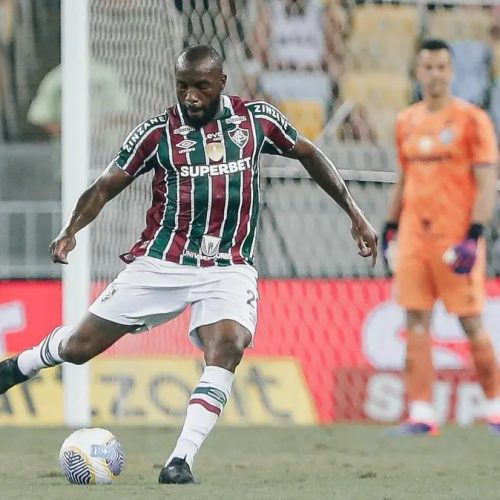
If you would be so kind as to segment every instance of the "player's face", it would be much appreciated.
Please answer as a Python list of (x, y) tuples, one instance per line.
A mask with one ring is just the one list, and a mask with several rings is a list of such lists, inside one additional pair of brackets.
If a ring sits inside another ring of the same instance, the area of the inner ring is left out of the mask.
[(226, 75), (222, 74), (219, 70), (200, 67), (195, 69), (178, 69), (176, 73), (176, 88), (177, 98), (185, 118), (189, 125), (199, 128), (204, 125), (214, 118), (219, 108), (220, 96), (226, 81)]
[(449, 92), (453, 76), (453, 68), (451, 54), (445, 49), (439, 50), (423, 50), (419, 53), (417, 68), (417, 77), (422, 87), (423, 94), (432, 97), (440, 97), (445, 95)]

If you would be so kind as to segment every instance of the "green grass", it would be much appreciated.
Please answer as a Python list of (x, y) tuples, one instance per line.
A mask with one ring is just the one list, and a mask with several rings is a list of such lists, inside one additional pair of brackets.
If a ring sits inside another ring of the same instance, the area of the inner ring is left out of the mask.
[(195, 472), (204, 482), (199, 486), (169, 486), (156, 484), (160, 466), (173, 445), (178, 434), (178, 429), (142, 429), (120, 428), (112, 429), (126, 449), (126, 467), (121, 477), (115, 485), (87, 487), (68, 485), (60, 472), (57, 458), (60, 444), (69, 433), (67, 429), (32, 429), (0, 428), (0, 500), (8, 500), (153, 499), (266, 499), (340, 499), (345, 500), (496, 499), (500, 499), (500, 438), (492, 435), (482, 426), (464, 429), (452, 427), (444, 429), (440, 437), (386, 438), (381, 426), (337, 425), (324, 428), (251, 429), (219, 428), (209, 437), (195, 464)]

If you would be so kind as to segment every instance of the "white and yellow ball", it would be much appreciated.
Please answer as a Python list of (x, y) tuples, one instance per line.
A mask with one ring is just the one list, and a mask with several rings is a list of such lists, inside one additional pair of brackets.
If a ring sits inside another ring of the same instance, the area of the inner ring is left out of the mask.
[(110, 484), (117, 478), (124, 468), (124, 452), (120, 443), (112, 433), (102, 428), (85, 428), (73, 432), (62, 444), (59, 455), (60, 466), (69, 482), (75, 484)]

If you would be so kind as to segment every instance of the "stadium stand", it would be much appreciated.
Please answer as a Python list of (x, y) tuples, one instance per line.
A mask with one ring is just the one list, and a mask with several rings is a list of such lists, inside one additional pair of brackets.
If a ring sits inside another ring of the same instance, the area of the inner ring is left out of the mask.
[(414, 53), (416, 41), (419, 35), (420, 28), (418, 8), (411, 6), (402, 6), (396, 7), (389, 5), (365, 5), (354, 8), (352, 16), (352, 27), (349, 39), (349, 58), (348, 65), (354, 70), (370, 70), (399, 72), (408, 70), (408, 65)]
[(451, 42), (454, 58), (455, 75), (452, 85), (452, 92), (456, 96), (483, 107), (488, 104), (492, 69), (491, 61), (492, 57), (490, 48), (486, 43), (476, 40), (463, 40)]
[(441, 38), (448, 41), (463, 40), (477, 40), (487, 42), (489, 35), (489, 30), (492, 20), (491, 12), (487, 9), (477, 6), (462, 6), (449, 9), (437, 9), (429, 15), (427, 35), (430, 37)]
[(361, 71), (348, 74), (342, 81), (342, 93), (345, 99), (349, 99), (363, 106), (368, 112), (368, 118), (370, 122), (376, 125), (377, 136), (381, 143), (386, 144), (391, 142), (393, 137), (393, 129), (396, 113), (404, 107), (409, 101), (411, 86), (410, 78), (404, 74), (380, 71)]
[[(246, 2), (239, 0), (212, 2), (190, 0), (186, 2), (176, 1), (174, 10), (180, 20), (179, 45), (196, 42), (214, 42), (225, 56), (229, 73), (228, 92), (269, 100), (283, 110), (305, 136), (320, 141), (328, 153), (354, 173), (370, 172), (387, 174), (395, 169), (392, 155), (393, 125), (397, 112), (411, 102), (413, 81), (412, 68), (414, 51), (422, 37), (436, 36), (447, 38), (455, 49), (457, 77), (454, 88), (457, 95), (486, 106), (500, 131), (500, 10), (463, 6), (451, 8), (436, 5), (426, 8), (423, 2), (407, 3), (356, 2), (340, 0), (311, 0), (308, 20), (310, 33), (321, 31), (322, 36), (311, 39), (316, 49), (302, 68), (298, 63), (302, 41), (293, 39), (295, 25), (278, 18), (286, 1)], [(58, 2), (47, 0), (0, 0), (0, 7), (5, 14), (5, 5), (14, 5), (21, 22), (15, 24), (15, 32), (9, 31), (8, 17), (0, 13), (0, 79), (0, 142), (4, 141), (0, 157), (2, 192), (10, 197), (2, 200), (2, 221), (16, 221), (13, 207), (11, 217), (6, 203), (13, 203), (14, 182), (18, 183), (20, 201), (41, 195), (44, 203), (59, 204), (59, 178), (52, 178), (50, 192), (38, 191), (9, 175), (14, 164), (39, 165), (35, 178), (57, 167), (46, 143), (32, 142), (48, 138), (26, 122), (26, 112), (42, 77), (59, 63), (59, 35)], [(140, 51), (116, 32), (116, 11), (122, 3), (91, 2), (93, 15), (92, 37), (97, 47), (114, 44), (109, 53), (97, 51), (94, 55), (106, 63), (125, 68), (126, 83), (132, 88), (131, 125), (163, 103), (151, 93), (136, 93), (137, 75), (126, 58), (140, 56)], [(324, 275), (341, 268), (341, 261), (312, 269), (307, 260), (307, 251), (298, 250), (293, 256), (300, 275)], [(294, 178), (268, 181), (269, 196), (274, 191), (285, 205), (296, 196), (292, 188)], [(269, 224), (270, 213), (275, 209), (275, 220), (268, 230), (270, 242), (277, 237), (272, 227), (288, 227), (278, 219), (280, 202), (273, 199), (263, 211), (263, 224)], [(265, 272), (271, 275), (282, 273), (271, 249), (262, 248), (261, 262), (265, 262)], [(363, 186), (369, 203), (390, 185), (385, 176), (383, 187), (367, 181)], [(124, 20), (136, 14), (146, 15), (149, 10), (140, 2), (119, 18)], [(262, 17), (262, 7), (270, 7), (262, 24), (268, 31), (263, 39), (255, 30)], [(41, 240), (54, 231), (49, 222), (39, 222)], [(361, 275), (368, 272), (353, 261), (343, 266)], [(289, 42), (272, 39), (272, 29), (289, 37)], [(297, 172), (288, 165), (279, 175), (293, 177)], [(93, 150), (96, 173), (104, 159)], [(45, 245), (34, 245), (40, 249), (40, 263), (46, 255)], [(0, 258), (4, 258), (9, 249), (4, 245), (0, 250)], [(271, 171), (275, 164), (267, 159), (263, 165)], [(30, 144), (25, 148), (12, 144), (14, 140)], [(315, 213), (321, 213), (321, 206), (310, 208)], [(358, 189), (357, 180), (352, 180), (351, 188)], [(55, 204), (43, 210), (53, 213)], [(110, 145), (107, 157), (115, 149)], [(19, 265), (10, 275), (19, 273)], [(383, 210), (377, 204), (372, 210)], [(47, 273), (51, 272), (47, 261)]]

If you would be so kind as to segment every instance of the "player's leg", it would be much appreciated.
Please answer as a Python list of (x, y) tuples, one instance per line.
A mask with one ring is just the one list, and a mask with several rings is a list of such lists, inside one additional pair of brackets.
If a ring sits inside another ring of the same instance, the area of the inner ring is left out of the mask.
[(472, 316), (463, 316), (459, 317), (460, 322), (465, 333), (470, 341), (471, 353), (477, 375), (478, 380), (482, 388), (487, 401), (484, 415), (491, 428), (496, 431), (500, 432), (500, 383), (498, 367), (494, 349), (490, 337), (485, 330), (483, 324), (481, 317), (477, 314)]
[(406, 322), (407, 344), (405, 364), (405, 373), (406, 389), (409, 405), (408, 411), (409, 417), (409, 425), (416, 431), (420, 430), (435, 433), (436, 429), (436, 419), (433, 404), (433, 389), (435, 374), (432, 359), (432, 341), (430, 330), (432, 310), (408, 310), (406, 314)]
[(478, 251), (478, 258), (470, 275), (460, 275), (453, 273), (447, 265), (441, 259), (435, 264), (439, 271), (439, 278), (438, 282), (439, 292), (448, 311), (458, 316), (462, 327), (470, 342), (471, 353), (478, 379), (487, 400), (485, 417), (493, 429), (500, 431), (500, 385), (497, 362), (493, 346), (490, 338), (484, 327), (481, 316), (485, 300), (485, 286), (486, 252), (484, 242), (481, 242)]
[(55, 329), (36, 346), (0, 363), (0, 394), (4, 393), (13, 386), (23, 382), (36, 375), (40, 369), (56, 366), (66, 362), (77, 364), (83, 364), (107, 349), (132, 328), (128, 325), (118, 324), (88, 313), (76, 327), (66, 326), (60, 326)]
[(434, 380), (435, 376), (432, 361), (432, 346), (430, 328), (432, 310), (436, 295), (430, 264), (426, 258), (427, 250), (422, 244), (414, 244), (410, 248), (401, 246), (395, 273), (396, 298), (398, 302), (406, 311), (406, 346), (405, 375), (409, 420), (397, 428), (390, 431), (394, 435), (419, 434), (437, 434), (436, 420), (432, 400)]
[[(82, 364), (104, 351), (128, 332), (138, 332), (176, 316), (186, 307), (186, 295), (183, 288), (178, 289), (176, 284), (182, 277), (169, 274), (171, 269), (158, 268), (157, 259), (141, 258), (128, 265), (91, 305), (88, 313), (77, 327), (62, 326), (55, 329), (38, 345), (0, 364), (0, 394), (17, 384), (22, 382), (35, 375), (40, 369), (58, 365), (66, 361), (75, 364)], [(172, 290), (163, 285), (171, 283)]]
[(191, 396), (189, 401), (184, 425), (175, 447), (160, 475), (159, 482), (164, 483), (189, 483), (195, 481), (191, 473), (194, 458), (206, 438), (214, 427), (226, 404), (229, 399), (235, 370), (241, 360), (245, 347), (251, 343), (252, 335), (248, 330), (238, 323), (232, 320), (223, 320), (210, 325), (205, 325), (198, 328), (198, 336), (204, 346), (204, 357), (206, 365), (198, 383)]
[(201, 287), (197, 290), (200, 299), (193, 304), (191, 314), (190, 337), (195, 344), (203, 350), (206, 366), (198, 384), (190, 397), (184, 425), (176, 445), (159, 477), (159, 483), (185, 483), (194, 481), (191, 472), (194, 458), (205, 439), (215, 425), (229, 398), (235, 370), (241, 360), (245, 348), (251, 344), (255, 330), (257, 309), (256, 305), (257, 299), (256, 272), (246, 266), (231, 266), (231, 268), (213, 269), (211, 285), (207, 288)]

